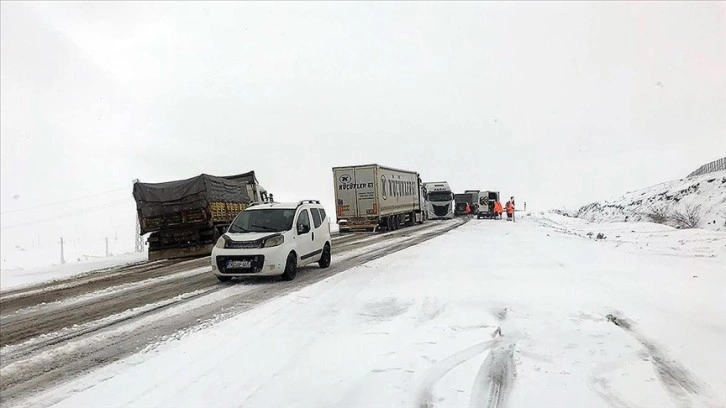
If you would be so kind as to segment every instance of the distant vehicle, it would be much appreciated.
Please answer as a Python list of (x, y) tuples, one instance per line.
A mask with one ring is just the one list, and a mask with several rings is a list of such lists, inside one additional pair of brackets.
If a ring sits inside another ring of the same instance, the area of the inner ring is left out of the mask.
[(137, 212), (141, 235), (149, 233), (148, 242), (148, 260), (209, 255), (215, 243), (238, 213), (254, 202), (264, 202), (273, 199), (257, 181), (254, 171), (247, 173), (224, 177), (220, 177), (204, 174), (183, 180), (160, 183), (143, 183), (136, 181), (133, 187), (133, 195), (136, 202)]
[(322, 269), (331, 265), (331, 243), (329, 217), (318, 200), (307, 200), (296, 203), (272, 203), (253, 205), (238, 214), (229, 227), (228, 231), (218, 239), (212, 251), (211, 262), (213, 274), (221, 281), (228, 281), (233, 277), (254, 275), (259, 276), (273, 276), (280, 275), (285, 280), (293, 280), (296, 276), (299, 267), (317, 262)]
[(471, 193), (460, 193), (454, 195), (455, 203), (455, 215), (458, 216), (466, 215), (466, 203), (472, 204), (476, 201), (471, 201), (474, 199)]
[(500, 193), (497, 191), (487, 191), (481, 193), (479, 197), (479, 205), (478, 210), (476, 213), (477, 219), (488, 218), (495, 218), (494, 206), (496, 200), (500, 200)]
[(445, 182), (430, 182), (424, 183), (424, 187), (427, 193), (427, 211), (429, 219), (450, 219), (454, 218), (455, 208), (454, 194), (448, 183), (444, 181)]
[(479, 190), (466, 190), (465, 193), (455, 194), (455, 200), (456, 204), (455, 213), (457, 216), (466, 214), (466, 203), (469, 203), (472, 216), (473, 215), (478, 214), (480, 206), (480, 202), (482, 198), (487, 196), (487, 192), (483, 192)]
[(352, 230), (369, 230), (384, 229), (390, 231), (398, 229), (402, 224), (411, 225), (424, 222), (426, 218), (425, 209), (425, 202), (421, 180), (417, 172), (397, 169), (373, 164), (338, 167), (333, 168), (336, 209), (337, 221), (341, 232), (348, 232)]

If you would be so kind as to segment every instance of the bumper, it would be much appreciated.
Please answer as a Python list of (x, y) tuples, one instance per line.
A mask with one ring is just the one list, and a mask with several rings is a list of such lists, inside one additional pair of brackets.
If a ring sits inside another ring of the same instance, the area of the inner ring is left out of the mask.
[(379, 219), (354, 219), (350, 218), (339, 222), (338, 221), (339, 229), (344, 230), (365, 230), (375, 228), (379, 226)]
[[(213, 248), (211, 259), (212, 272), (217, 276), (237, 277), (246, 276), (274, 276), (283, 274), (288, 253), (285, 252), (284, 245), (276, 247), (266, 248), (242, 249), (235, 249)], [(227, 268), (227, 261), (242, 260), (250, 261), (251, 268), (233, 269)]]

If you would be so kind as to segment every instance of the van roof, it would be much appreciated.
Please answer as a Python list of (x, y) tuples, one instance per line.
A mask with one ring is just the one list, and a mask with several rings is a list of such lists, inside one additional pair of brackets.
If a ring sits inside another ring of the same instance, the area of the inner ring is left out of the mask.
[(295, 209), (302, 205), (308, 205), (316, 207), (323, 207), (319, 202), (313, 202), (313, 200), (306, 200), (299, 202), (280, 202), (266, 203), (256, 204), (251, 206), (247, 208), (248, 210), (269, 209)]

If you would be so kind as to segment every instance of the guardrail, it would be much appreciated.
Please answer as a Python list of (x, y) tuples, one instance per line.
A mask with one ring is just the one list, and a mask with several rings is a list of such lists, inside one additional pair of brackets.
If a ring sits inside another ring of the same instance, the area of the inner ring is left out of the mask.
[(719, 159), (703, 165), (688, 175), (688, 177), (700, 175), (716, 171), (726, 170), (726, 157)]

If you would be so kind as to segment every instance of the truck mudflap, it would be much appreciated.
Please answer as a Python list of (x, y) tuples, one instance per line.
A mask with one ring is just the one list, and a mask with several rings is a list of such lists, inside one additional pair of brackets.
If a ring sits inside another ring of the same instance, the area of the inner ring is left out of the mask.
[(150, 261), (164, 259), (170, 259), (192, 257), (198, 257), (210, 255), (215, 244), (204, 244), (202, 245), (198, 245), (175, 248), (169, 248), (150, 251), (148, 253), (148, 258)]

